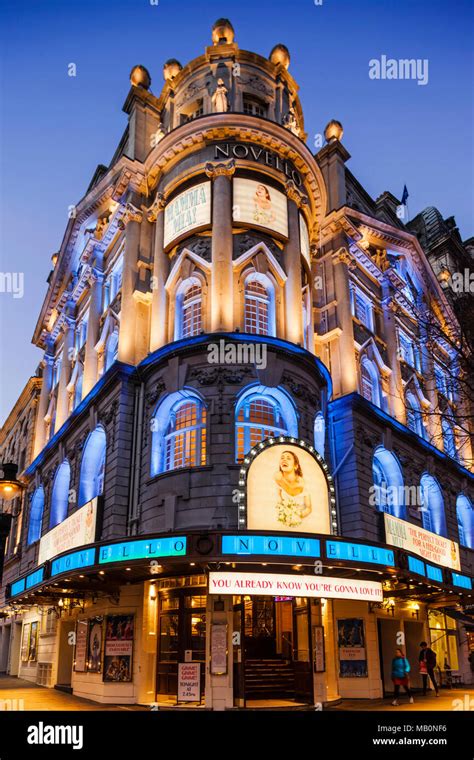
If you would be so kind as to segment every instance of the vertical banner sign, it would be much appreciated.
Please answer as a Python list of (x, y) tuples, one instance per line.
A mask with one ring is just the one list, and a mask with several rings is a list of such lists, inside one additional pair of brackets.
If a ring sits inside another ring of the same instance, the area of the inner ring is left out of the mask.
[(30, 623), (25, 623), (27, 624), (23, 624), (22, 634), (21, 649), (21, 662), (28, 662), (29, 656), (29, 647), (30, 627)]
[(104, 681), (113, 682), (132, 682), (132, 664), (134, 629), (134, 615), (109, 615), (106, 619), (105, 648), (104, 663)]
[(89, 621), (89, 627), (87, 653), (87, 668), (88, 672), (100, 673), (101, 669), (102, 641), (102, 618), (94, 618)]
[(178, 685), (177, 702), (200, 702), (200, 663), (178, 663)]
[(36, 621), (31, 623), (29, 642), (28, 657), (28, 661), (37, 661), (37, 653), (38, 631), (38, 622)]
[(88, 620), (78, 620), (76, 626), (75, 652), (74, 659), (74, 672), (83, 672), (86, 670), (87, 650), (87, 644)]
[(227, 624), (214, 624), (211, 628), (211, 675), (222, 675), (227, 674), (227, 660), (228, 650), (227, 646), (228, 628)]
[(367, 677), (368, 673), (367, 666), (367, 659), (365, 642), (364, 623), (363, 619), (352, 619), (342, 619), (337, 621), (339, 660), (339, 676), (348, 678), (355, 677)]
[(325, 659), (324, 636), (324, 630), (323, 626), (313, 626), (313, 640), (314, 662), (314, 672), (325, 672)]

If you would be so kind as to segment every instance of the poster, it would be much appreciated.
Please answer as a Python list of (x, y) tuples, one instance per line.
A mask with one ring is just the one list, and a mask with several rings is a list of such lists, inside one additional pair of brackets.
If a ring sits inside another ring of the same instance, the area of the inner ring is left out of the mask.
[(201, 676), (200, 671), (200, 663), (178, 663), (178, 688), (177, 701), (194, 702), (200, 702), (200, 680)]
[(313, 641), (314, 663), (314, 672), (325, 672), (325, 654), (324, 631), (324, 626), (313, 626)]
[(36, 661), (37, 659), (38, 630), (38, 621), (31, 622), (30, 631), (28, 653), (28, 661)]
[(74, 668), (75, 672), (83, 672), (86, 670), (87, 648), (87, 640), (88, 624), (87, 620), (78, 620), (76, 626), (75, 654), (74, 657)]
[(97, 508), (98, 501), (97, 497), (84, 505), (58, 525), (47, 532), (40, 540), (38, 560), (38, 565), (43, 564), (47, 560), (71, 549), (95, 542), (96, 532)]
[(302, 213), (300, 213), (299, 216), (300, 242), (300, 249), (301, 253), (307, 262), (309, 267), (311, 267), (310, 247), (310, 243), (308, 227), (306, 223), (305, 219)]
[(227, 624), (213, 624), (211, 628), (211, 675), (223, 675), (227, 673), (227, 656), (228, 652), (227, 645), (228, 628)]
[(288, 223), (287, 198), (284, 193), (267, 184), (244, 178), (235, 178), (233, 182), (233, 222), (239, 222), (265, 228), (278, 233), (288, 238)]
[(268, 447), (256, 456), (249, 467), (247, 481), (247, 529), (271, 531), (289, 531), (303, 533), (330, 534), (329, 494), (327, 482), (323, 470), (313, 456), (303, 448), (285, 443)]
[(105, 646), (104, 665), (104, 681), (113, 682), (132, 682), (132, 665), (134, 630), (134, 615), (108, 615), (106, 619)]
[(426, 560), (454, 570), (461, 570), (459, 546), (456, 542), (433, 533), (406, 521), (385, 513), (384, 516), (386, 543), (416, 554)]
[(363, 619), (349, 618), (351, 619), (342, 619), (337, 621), (339, 660), (339, 677), (367, 677), (368, 673), (367, 666), (367, 659), (365, 643), (364, 623)]
[(102, 618), (94, 618), (89, 621), (89, 626), (87, 652), (87, 671), (99, 673), (101, 669), (102, 637)]
[(211, 181), (206, 181), (184, 191), (171, 200), (165, 208), (164, 231), (164, 246), (166, 247), (177, 238), (197, 228), (210, 225), (211, 221)]
[(21, 648), (21, 662), (28, 662), (29, 656), (29, 649), (30, 627), (30, 622), (23, 625), (22, 633)]

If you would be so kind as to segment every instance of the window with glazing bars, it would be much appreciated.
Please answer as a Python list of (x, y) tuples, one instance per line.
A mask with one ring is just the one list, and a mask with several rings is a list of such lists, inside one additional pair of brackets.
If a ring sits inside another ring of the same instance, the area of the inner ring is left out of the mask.
[(269, 437), (288, 434), (287, 427), (278, 404), (270, 402), (263, 398), (255, 398), (245, 402), (240, 408), (237, 415), (236, 440), (237, 460), (241, 461), (246, 453), (259, 442)]
[(182, 303), (182, 314), (181, 337), (187, 337), (197, 335), (201, 332), (201, 315), (202, 291), (200, 286), (194, 284), (187, 289), (184, 295)]
[(197, 401), (187, 401), (175, 406), (171, 411), (169, 424), (165, 434), (164, 457), (163, 471), (167, 471), (180, 468), (202, 465), (206, 464), (206, 408)]
[(269, 335), (269, 308), (270, 300), (268, 292), (264, 285), (257, 280), (248, 280), (245, 285), (245, 305), (244, 309), (245, 313), (245, 332), (253, 334), (265, 335)]
[(371, 402), (375, 403), (374, 394), (374, 382), (367, 365), (363, 362), (361, 370), (361, 388), (362, 396)]

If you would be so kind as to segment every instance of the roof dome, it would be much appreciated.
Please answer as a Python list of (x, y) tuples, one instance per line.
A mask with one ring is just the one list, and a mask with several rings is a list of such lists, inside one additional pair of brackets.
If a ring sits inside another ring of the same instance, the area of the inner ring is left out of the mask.
[(343, 128), (342, 124), (338, 120), (332, 119), (326, 126), (324, 134), (327, 142), (341, 141), (343, 134)]
[(165, 63), (163, 67), (163, 76), (166, 81), (174, 79), (179, 73), (183, 68), (181, 64), (178, 60), (174, 59), (168, 59)]
[(140, 65), (135, 65), (132, 69), (130, 73), (130, 81), (132, 85), (137, 87), (141, 87), (148, 90), (151, 84), (151, 79), (150, 75), (148, 71), (144, 66)]
[(227, 18), (220, 18), (213, 24), (212, 31), (212, 40), (214, 45), (225, 44), (231, 44), (234, 42), (235, 34), (232, 24)]
[(276, 44), (273, 48), (270, 53), (269, 60), (274, 64), (280, 64), (286, 69), (288, 69), (290, 64), (290, 54), (288, 49), (285, 45), (281, 44)]

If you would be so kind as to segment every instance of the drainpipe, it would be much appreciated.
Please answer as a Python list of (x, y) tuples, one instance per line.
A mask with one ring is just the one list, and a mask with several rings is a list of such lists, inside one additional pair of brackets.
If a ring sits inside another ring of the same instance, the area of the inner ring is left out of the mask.
[(141, 380), (140, 386), (135, 389), (134, 414), (132, 437), (132, 443), (130, 495), (128, 527), (128, 535), (137, 535), (137, 526), (139, 518), (139, 496), (140, 474), (140, 462), (141, 448), (140, 443), (142, 439), (143, 421), (144, 391), (144, 384)]

